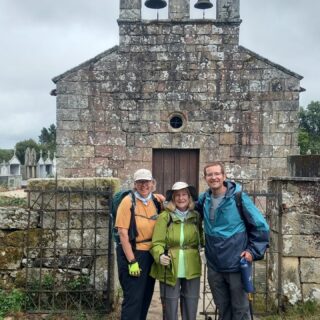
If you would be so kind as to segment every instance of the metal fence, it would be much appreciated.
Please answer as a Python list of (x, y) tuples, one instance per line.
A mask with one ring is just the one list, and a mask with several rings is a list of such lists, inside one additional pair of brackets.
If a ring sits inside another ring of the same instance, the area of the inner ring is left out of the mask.
[[(258, 181), (249, 180), (247, 181), (243, 180), (238, 182), (242, 185), (243, 189), (251, 198), (266, 219), (270, 227), (271, 235), (271, 239), (270, 246), (267, 251), (264, 260), (253, 262), (253, 279), (255, 290), (253, 297), (253, 313), (256, 315), (263, 315), (275, 312), (281, 304), (282, 297), (281, 294), (282, 290), (281, 285), (281, 272), (277, 270), (281, 270), (281, 247), (279, 247), (281, 241), (281, 202), (281, 195), (276, 193), (260, 192), (255, 191), (258, 186), (263, 184)], [(207, 268), (205, 264), (203, 272), (204, 274), (204, 281), (202, 289), (202, 309), (200, 313), (208, 320), (218, 318), (216, 307), (214, 303), (209, 285), (207, 279)], [(270, 276), (276, 269), (277, 274), (273, 278), (272, 284), (270, 286)]]
[[(56, 185), (52, 190), (27, 190), (29, 211), (28, 224), (25, 240), (25, 254), (26, 258), (23, 263), (25, 268), (27, 302), (26, 311), (35, 313), (83, 311), (87, 313), (100, 311), (106, 313), (110, 311), (113, 298), (114, 278), (113, 245), (109, 215), (109, 207), (112, 195), (112, 190), (106, 187), (102, 189), (96, 188), (60, 188)], [(100, 203), (103, 198), (105, 203)]]

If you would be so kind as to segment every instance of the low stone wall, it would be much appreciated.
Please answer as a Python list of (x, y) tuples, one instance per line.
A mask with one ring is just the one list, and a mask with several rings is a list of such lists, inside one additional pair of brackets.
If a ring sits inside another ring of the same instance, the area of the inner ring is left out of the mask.
[[(320, 196), (320, 178), (284, 178), (273, 178), (270, 184), (270, 191), (281, 194), (282, 200), (279, 220), (272, 223), (273, 227), (271, 238), (273, 246), (279, 250), (279, 256), (275, 253), (271, 258), (273, 263), (273, 267), (270, 273), (270, 279), (271, 287), (279, 287), (284, 297), (284, 302), (288, 302), (294, 304), (299, 301), (306, 301), (310, 299), (314, 299), (320, 301)], [(276, 284), (279, 280), (279, 286)]]
[[(39, 289), (53, 290), (56, 292), (70, 290), (89, 289), (103, 295), (108, 294), (112, 304), (116, 292), (115, 277), (115, 262), (113, 248), (109, 248), (109, 213), (108, 205), (101, 203), (105, 195), (111, 196), (119, 187), (119, 179), (107, 178), (88, 178), (84, 179), (33, 179), (28, 181), (28, 208), (10, 207), (0, 207), (0, 289), (22, 288), (35, 287)], [(97, 297), (91, 293), (90, 300), (98, 301)], [(57, 298), (55, 308), (63, 307), (57, 305)], [(109, 292), (105, 293), (108, 285)], [(107, 255), (110, 250), (110, 259)], [(106, 301), (102, 295), (102, 301)], [(65, 302), (61, 300), (61, 305)], [(56, 297), (60, 294), (56, 293)]]

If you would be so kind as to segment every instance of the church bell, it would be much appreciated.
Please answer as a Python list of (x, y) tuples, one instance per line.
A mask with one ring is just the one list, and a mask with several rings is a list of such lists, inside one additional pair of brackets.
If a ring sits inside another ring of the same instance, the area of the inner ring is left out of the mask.
[(166, 1), (162, 0), (148, 0), (146, 1), (145, 2), (145, 6), (151, 9), (161, 9), (166, 7), (167, 5)]
[(213, 4), (209, 1), (211, 0), (198, 0), (196, 4), (193, 6), (198, 9), (203, 9), (203, 10), (212, 8), (213, 6)]

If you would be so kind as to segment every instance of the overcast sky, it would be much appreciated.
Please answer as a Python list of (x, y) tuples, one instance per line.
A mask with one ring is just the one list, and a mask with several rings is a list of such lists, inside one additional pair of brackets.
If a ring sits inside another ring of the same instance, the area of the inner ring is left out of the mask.
[[(55, 86), (51, 79), (108, 49), (118, 43), (118, 29), (117, 20), (119, 13), (119, 0), (0, 0), (0, 141), (0, 148), (13, 148), (16, 142), (31, 138), (37, 141), (42, 128), (56, 122), (56, 100), (48, 94)], [(300, 105), (306, 106), (313, 100), (320, 100), (320, 61), (320, 27), (319, 22), (320, 0), (240, 0), (242, 22), (240, 32), (240, 44), (266, 58), (304, 77), (300, 85), (308, 90), (300, 95)], [(155, 17), (155, 11), (143, 9), (143, 18)], [(194, 17), (202, 13), (197, 10), (190, 15)], [(166, 15), (166, 10), (161, 10), (159, 15)], [(206, 15), (209, 19), (213, 14), (208, 11)], [(192, 7), (196, 0), (191, 0)]]

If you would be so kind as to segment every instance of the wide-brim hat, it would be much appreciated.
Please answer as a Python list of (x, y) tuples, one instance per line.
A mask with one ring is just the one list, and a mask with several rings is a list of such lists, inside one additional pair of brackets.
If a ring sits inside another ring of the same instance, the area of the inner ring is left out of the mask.
[(194, 201), (195, 201), (199, 198), (198, 197), (197, 191), (195, 187), (191, 186), (184, 182), (176, 182), (172, 187), (172, 188), (166, 191), (166, 201), (171, 201), (174, 191), (185, 189), (188, 189), (190, 194)]
[(137, 170), (134, 174), (134, 181), (143, 180), (149, 180), (149, 181), (153, 180), (152, 174), (150, 170), (144, 169), (141, 169)]

